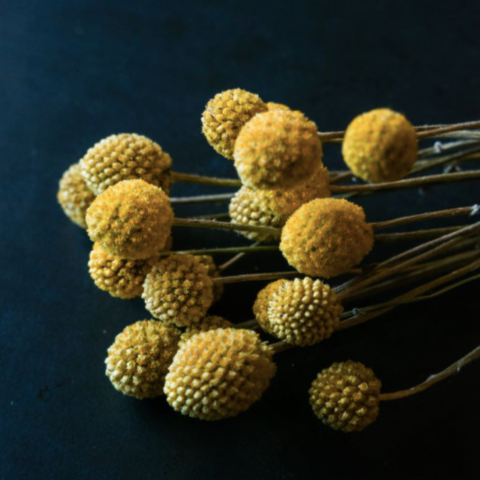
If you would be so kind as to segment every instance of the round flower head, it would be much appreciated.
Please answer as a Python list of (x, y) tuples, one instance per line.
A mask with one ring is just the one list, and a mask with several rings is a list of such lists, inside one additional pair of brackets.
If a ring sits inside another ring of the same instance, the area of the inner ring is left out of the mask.
[(322, 163), (322, 145), (318, 137), (316, 125), (305, 117), (302, 113), (297, 111), (273, 110), (257, 115), (249, 121), (241, 131), (235, 144), (234, 154), (235, 166), (243, 184), (253, 189), (270, 189), (281, 190), (290, 189), (305, 183), (313, 174)]
[(102, 290), (109, 292), (112, 296), (124, 299), (130, 299), (141, 295), (143, 291), (143, 285), (145, 278), (159, 258), (158, 255), (147, 259), (133, 260), (126, 260), (111, 254), (101, 248), (98, 244), (94, 244), (88, 264), (90, 276), (94, 281), (96, 286)]
[(177, 350), (180, 336), (180, 331), (174, 327), (152, 320), (143, 320), (135, 323), (127, 327), (116, 337), (115, 342), (108, 348), (108, 356), (105, 362), (107, 366), (106, 373), (115, 388), (125, 394), (139, 399), (159, 396), (163, 394), (165, 376)]
[(155, 317), (165, 322), (172, 323), (178, 326), (187, 326), (200, 321), (204, 318), (213, 301), (213, 282), (202, 259), (198, 256), (190, 255), (171, 255), (157, 263), (146, 277), (144, 284), (143, 297), (148, 311)]
[[(200, 260), (205, 266), (207, 270), (208, 275), (213, 279), (221, 277), (221, 274), (214, 261), (212, 256), (208, 255), (200, 255)], [(223, 294), (224, 290), (224, 285), (220, 283), (214, 283), (213, 288), (214, 302), (219, 301)]]
[(337, 430), (341, 430), (345, 432), (361, 431), (374, 422), (378, 415), (381, 384), (380, 380), (376, 378), (372, 370), (357, 362), (349, 361), (341, 363), (336, 363), (320, 372), (310, 388), (310, 403), (316, 416), (325, 424)]
[(235, 416), (246, 410), (263, 395), (275, 373), (276, 367), (271, 358), (272, 354), (271, 348), (261, 342), (257, 334), (248, 330), (229, 328), (225, 329), (217, 329), (196, 334), (179, 349), (167, 374), (164, 390), (169, 404), (177, 411), (189, 416), (205, 420), (217, 420)]
[(338, 326), (343, 308), (339, 301), (335, 292), (327, 285), (318, 280), (307, 277), (303, 279), (288, 280), (284, 279), (274, 282), (260, 292), (254, 305), (253, 310), (258, 323), (265, 331), (287, 343), (299, 346), (313, 345), (331, 336)]
[(163, 151), (159, 145), (148, 138), (137, 134), (121, 134), (110, 136), (95, 144), (80, 161), (82, 174), (90, 189), (97, 195), (103, 192), (108, 188), (123, 180), (140, 179), (159, 187), (168, 193), (170, 185), (170, 177), (171, 159), (169, 155)]
[(366, 221), (363, 209), (359, 206), (346, 200), (329, 198), (330, 199), (315, 199), (301, 206), (287, 221), (282, 231), (280, 249), (290, 265), (300, 272), (307, 275), (328, 278), (345, 273), (359, 263), (371, 250), (374, 242), (373, 229)]
[(78, 163), (70, 166), (68, 170), (64, 173), (59, 183), (59, 189), (57, 195), (58, 202), (69, 219), (82, 228), (86, 228), (85, 218), (87, 209), (95, 199), (94, 193), (89, 189), (80, 172), (80, 166)]
[(97, 197), (88, 210), (86, 219), (90, 238), (108, 252), (125, 259), (145, 259), (153, 256), (164, 248), (170, 235), (173, 218), (173, 213), (168, 196), (161, 189), (141, 180), (125, 180), (111, 187)]
[(377, 109), (360, 115), (353, 120), (346, 130), (342, 148), (343, 155), (345, 162), (355, 175), (369, 182), (378, 183), (399, 180), (408, 174), (416, 161), (418, 148), (416, 133), (414, 127), (404, 116), (389, 109)]
[(290, 111), (291, 109), (287, 106), (283, 104), (272, 102), (267, 102), (266, 106), (269, 111), (272, 110), (279, 110)]
[(241, 89), (231, 89), (218, 94), (211, 100), (207, 104), (202, 116), (202, 131), (210, 145), (220, 154), (229, 159), (233, 159), (233, 151), (236, 140), (240, 131), (243, 127), (252, 117), (258, 113), (266, 111), (267, 107), (258, 95), (246, 91)]
[(220, 328), (229, 328), (234, 326), (231, 322), (219, 316), (207, 315), (200, 322), (193, 324), (186, 328), (185, 332), (181, 336), (179, 346), (181, 346), (194, 336), (200, 333), (213, 330)]
[[(328, 169), (320, 165), (314, 176), (304, 185), (286, 191), (276, 190), (253, 190), (247, 187), (243, 187), (236, 192), (229, 205), (230, 218), (236, 223), (244, 225), (267, 226), (281, 228), (293, 212), (303, 204), (315, 198), (331, 197)], [(273, 240), (277, 237), (272, 235), (254, 232), (238, 232), (252, 240), (269, 241)]]

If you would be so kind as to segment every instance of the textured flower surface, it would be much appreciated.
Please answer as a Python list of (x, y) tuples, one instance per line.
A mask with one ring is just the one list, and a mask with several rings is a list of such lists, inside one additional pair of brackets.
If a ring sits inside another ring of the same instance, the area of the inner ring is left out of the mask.
[(359, 206), (344, 199), (327, 198), (313, 200), (303, 205), (290, 217), (282, 231), (280, 249), (290, 265), (300, 272), (308, 275), (329, 278), (345, 273), (358, 264), (369, 253), (373, 246), (374, 239), (372, 226), (366, 222), (364, 210)]
[(165, 376), (177, 350), (181, 332), (173, 326), (169, 326), (155, 320), (144, 320), (135, 323), (127, 327), (116, 337), (115, 342), (109, 347), (106, 362), (106, 373), (115, 388), (123, 393), (140, 399), (159, 396), (163, 394)]
[(159, 256), (155, 256), (147, 259), (133, 260), (126, 260), (111, 254), (101, 248), (98, 244), (94, 244), (89, 260), (89, 273), (96, 286), (102, 290), (109, 292), (112, 296), (124, 299), (130, 299), (142, 295), (143, 289), (143, 284), (146, 276), (150, 271), (155, 263), (159, 260)]
[(178, 326), (187, 326), (201, 321), (205, 316), (214, 299), (213, 288), (213, 283), (203, 259), (199, 256), (189, 255), (172, 255), (157, 263), (146, 277), (144, 284), (143, 297), (147, 310), (155, 317), (165, 322), (172, 323)]
[(339, 301), (335, 292), (327, 285), (320, 281), (307, 277), (303, 279), (288, 280), (283, 279), (268, 285), (259, 294), (253, 308), (257, 321), (263, 329), (277, 338), (291, 344), (299, 346), (313, 345), (331, 336), (338, 326), (343, 307)]
[(193, 324), (186, 328), (185, 332), (182, 335), (180, 341), (179, 346), (181, 346), (187, 341), (195, 335), (199, 333), (209, 331), (220, 328), (228, 328), (233, 327), (232, 323), (222, 317), (213, 315), (206, 315), (200, 322)]
[(318, 137), (315, 123), (307, 119), (301, 112), (277, 109), (258, 114), (242, 128), (235, 144), (234, 153), (235, 166), (243, 184), (253, 189), (268, 189), (283, 190), (297, 187), (306, 182), (317, 170), (322, 163), (322, 145)]
[(267, 111), (267, 105), (261, 100), (259, 96), (241, 89), (232, 89), (220, 93), (207, 103), (205, 110), (202, 116), (202, 131), (210, 145), (220, 154), (229, 159), (233, 159), (233, 155), (234, 145), (241, 129), (252, 117), (261, 112)]
[(177, 411), (189, 416), (207, 420), (217, 420), (235, 416), (246, 410), (259, 399), (267, 388), (276, 371), (276, 367), (271, 358), (272, 354), (271, 348), (261, 342), (257, 333), (247, 330), (228, 328), (208, 331), (195, 335), (179, 349), (169, 370), (165, 383), (165, 394), (170, 405)]
[(142, 135), (126, 133), (124, 134), (112, 135), (102, 140), (89, 149), (80, 162), (82, 174), (89, 188), (98, 195), (110, 187), (123, 180), (140, 179), (159, 187), (168, 193), (170, 185), (170, 179), (171, 157), (156, 143)]
[(411, 123), (402, 115), (389, 109), (384, 108), (371, 111), (358, 116), (351, 122), (346, 131), (342, 148), (342, 152), (345, 162), (355, 175), (367, 181), (375, 183), (394, 181), (402, 178), (410, 172), (417, 158), (418, 148), (417, 138), (415, 130)]
[(267, 104), (266, 105), (269, 111), (272, 110), (281, 110), (290, 111), (291, 109), (287, 106), (283, 104), (274, 102), (267, 102)]
[[(207, 270), (208, 275), (213, 279), (221, 277), (221, 273), (218, 268), (212, 256), (208, 255), (200, 255), (200, 260), (205, 266)], [(223, 294), (224, 290), (224, 285), (220, 283), (214, 283), (213, 288), (214, 302), (219, 301)]]
[(95, 194), (89, 189), (85, 181), (81, 175), (80, 165), (78, 163), (70, 166), (68, 170), (63, 175), (59, 183), (59, 189), (57, 195), (58, 201), (64, 212), (70, 220), (82, 228), (86, 228), (86, 223), (85, 219), (87, 210), (95, 198)]
[(125, 259), (143, 259), (151, 257), (165, 248), (167, 241), (170, 236), (173, 219), (173, 213), (168, 196), (161, 189), (141, 180), (125, 180), (111, 187), (97, 197), (88, 210), (86, 219), (90, 238), (110, 253)]
[(379, 401), (381, 386), (380, 380), (376, 378), (372, 370), (366, 367), (361, 363), (350, 361), (336, 363), (321, 371), (313, 382), (309, 392), (310, 396), (310, 403), (316, 416), (325, 424), (337, 430), (341, 430), (345, 432), (361, 431), (377, 419), (379, 411)]

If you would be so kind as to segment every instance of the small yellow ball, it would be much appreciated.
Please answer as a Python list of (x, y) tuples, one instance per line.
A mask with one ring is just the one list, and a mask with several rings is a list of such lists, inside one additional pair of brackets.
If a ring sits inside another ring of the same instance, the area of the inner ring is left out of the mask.
[(336, 430), (347, 432), (361, 431), (376, 420), (379, 412), (379, 407), (381, 384), (380, 380), (374, 375), (373, 371), (358, 362), (349, 361), (341, 363), (336, 363), (320, 372), (312, 384), (309, 392), (310, 396), (310, 403), (315, 414), (326, 425)]
[(164, 248), (171, 233), (171, 228), (174, 216), (168, 196), (161, 189), (142, 180), (125, 180), (111, 187), (97, 197), (88, 210), (86, 218), (88, 234), (92, 240), (110, 253), (125, 259), (145, 259), (153, 256)]
[(241, 129), (250, 119), (258, 113), (266, 111), (267, 107), (258, 95), (246, 91), (241, 89), (231, 89), (218, 94), (208, 102), (202, 116), (202, 131), (210, 145), (221, 155), (229, 159), (233, 159), (233, 155), (234, 145)]
[(418, 144), (415, 130), (411, 123), (403, 115), (388, 109), (384, 108), (371, 111), (358, 116), (351, 122), (346, 131), (343, 143), (342, 150), (344, 160), (355, 176), (372, 183), (378, 183), (398, 180), (406, 176), (411, 170), (417, 158)]
[(373, 246), (374, 239), (372, 226), (366, 222), (364, 210), (359, 206), (346, 200), (329, 198), (331, 199), (315, 199), (303, 205), (289, 218), (282, 231), (280, 248), (288, 263), (300, 272), (307, 275), (328, 278), (345, 273), (358, 264), (369, 253)]
[(281, 110), (290, 111), (291, 109), (287, 106), (283, 104), (272, 102), (267, 102), (267, 104), (266, 104), (269, 111), (272, 110)]
[(108, 188), (123, 180), (140, 179), (159, 187), (168, 193), (171, 179), (171, 157), (156, 143), (142, 135), (128, 133), (124, 134), (112, 135), (103, 139), (90, 148), (80, 162), (82, 174), (89, 188), (97, 195), (103, 192)]
[(86, 228), (86, 223), (85, 218), (87, 210), (95, 198), (95, 194), (89, 189), (85, 181), (81, 175), (80, 165), (78, 163), (70, 166), (68, 170), (64, 173), (59, 183), (59, 189), (57, 195), (58, 201), (62, 209), (69, 219), (82, 228)]
[(318, 137), (316, 124), (305, 117), (302, 113), (297, 111), (272, 110), (257, 115), (249, 121), (241, 131), (235, 144), (234, 154), (235, 166), (243, 184), (253, 189), (261, 189), (284, 190), (300, 186), (310, 178), (322, 163), (322, 144)]

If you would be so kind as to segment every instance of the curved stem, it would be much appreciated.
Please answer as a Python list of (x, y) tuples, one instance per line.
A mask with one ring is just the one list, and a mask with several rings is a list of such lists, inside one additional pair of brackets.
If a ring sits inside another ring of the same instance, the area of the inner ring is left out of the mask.
[(188, 183), (210, 185), (216, 186), (237, 187), (241, 187), (241, 181), (238, 179), (231, 179), (211, 177), (200, 175), (181, 172), (172, 172), (172, 181), (175, 183)]
[(192, 219), (175, 218), (173, 222), (173, 226), (216, 229), (223, 230), (243, 231), (252, 232), (269, 235), (269, 236), (280, 237), (281, 229), (270, 227), (237, 224), (232, 222), (221, 222), (212, 220)]
[(429, 388), (439, 382), (458, 372), (466, 365), (472, 361), (480, 357), (480, 345), (478, 347), (439, 373), (432, 375), (425, 381), (420, 384), (408, 389), (391, 393), (384, 393), (380, 395), (380, 400), (383, 401), (393, 400), (407, 397), (423, 391)]

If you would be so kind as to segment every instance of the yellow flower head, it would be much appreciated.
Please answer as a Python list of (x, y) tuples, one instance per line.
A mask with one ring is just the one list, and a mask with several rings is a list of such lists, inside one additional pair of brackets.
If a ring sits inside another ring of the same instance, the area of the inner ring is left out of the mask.
[(117, 134), (105, 138), (90, 148), (80, 162), (82, 174), (90, 189), (97, 195), (119, 182), (125, 180), (140, 179), (159, 187), (168, 193), (170, 185), (171, 169), (171, 157), (156, 143), (144, 136), (136, 134)]
[(207, 315), (199, 322), (191, 325), (187, 327), (185, 331), (181, 336), (179, 346), (181, 346), (191, 338), (195, 335), (204, 332), (214, 330), (220, 328), (230, 328), (234, 326), (231, 322), (227, 320), (222, 317), (213, 315)]
[(88, 208), (95, 198), (95, 194), (89, 189), (80, 172), (80, 166), (78, 163), (70, 166), (68, 170), (64, 173), (59, 183), (59, 189), (57, 195), (58, 202), (69, 219), (82, 228), (86, 228), (85, 216)]
[(351, 122), (346, 131), (342, 148), (343, 158), (348, 166), (356, 176), (372, 183), (378, 183), (399, 180), (410, 172), (417, 158), (418, 147), (415, 129), (412, 125), (404, 116), (389, 109), (384, 108), (373, 110), (358, 116)]
[(156, 397), (162, 395), (167, 372), (177, 350), (181, 332), (174, 327), (165, 325), (161, 322), (150, 320), (143, 320), (128, 326), (116, 337), (115, 341), (108, 349), (106, 374), (115, 388), (125, 394), (139, 399)]
[(322, 163), (322, 145), (318, 137), (316, 125), (305, 117), (302, 113), (297, 111), (272, 110), (257, 115), (249, 121), (241, 131), (235, 144), (234, 154), (235, 166), (243, 184), (253, 189), (266, 189), (285, 190), (300, 186), (308, 180)]
[(236, 140), (240, 131), (243, 127), (252, 117), (258, 113), (266, 111), (267, 107), (258, 95), (246, 91), (241, 89), (231, 89), (218, 94), (208, 102), (202, 116), (202, 131), (210, 145), (220, 154), (229, 159), (233, 159), (233, 151)]
[(275, 373), (276, 367), (271, 358), (272, 350), (260, 340), (259, 335), (251, 331), (232, 328), (220, 328), (197, 334), (182, 345), (175, 356), (166, 378), (164, 391), (168, 402), (175, 410), (185, 415), (205, 420), (218, 420), (235, 416), (246, 410), (263, 395)]
[(205, 316), (214, 299), (213, 288), (213, 283), (203, 259), (199, 256), (189, 255), (171, 255), (158, 262), (146, 277), (142, 296), (145, 301), (146, 308), (153, 316), (165, 322), (172, 323), (178, 326), (188, 326), (201, 321)]
[(281, 110), (290, 111), (291, 109), (287, 106), (283, 104), (273, 102), (269, 102), (266, 104), (269, 111), (272, 110)]
[(173, 213), (168, 196), (161, 189), (142, 180), (125, 180), (111, 187), (97, 197), (88, 210), (86, 218), (88, 234), (92, 240), (110, 253), (125, 259), (145, 259), (153, 256), (164, 248), (170, 235), (173, 218)]
[(374, 375), (373, 371), (358, 362), (348, 361), (341, 363), (336, 363), (320, 372), (312, 384), (309, 392), (310, 396), (310, 403), (315, 414), (325, 424), (336, 430), (347, 432), (361, 431), (374, 422), (378, 415), (381, 384), (380, 380)]
[(260, 292), (254, 305), (253, 310), (257, 321), (264, 330), (279, 339), (291, 344), (299, 346), (313, 345), (331, 336), (338, 326), (343, 308), (334, 291), (327, 285), (318, 280), (307, 277), (303, 279), (288, 280), (284, 279), (271, 283)]
[(302, 273), (312, 276), (328, 278), (345, 273), (360, 262), (372, 249), (374, 240), (372, 226), (366, 222), (364, 210), (359, 206), (346, 200), (329, 198), (330, 199), (315, 199), (303, 205), (289, 218), (282, 231), (280, 249), (290, 265)]

